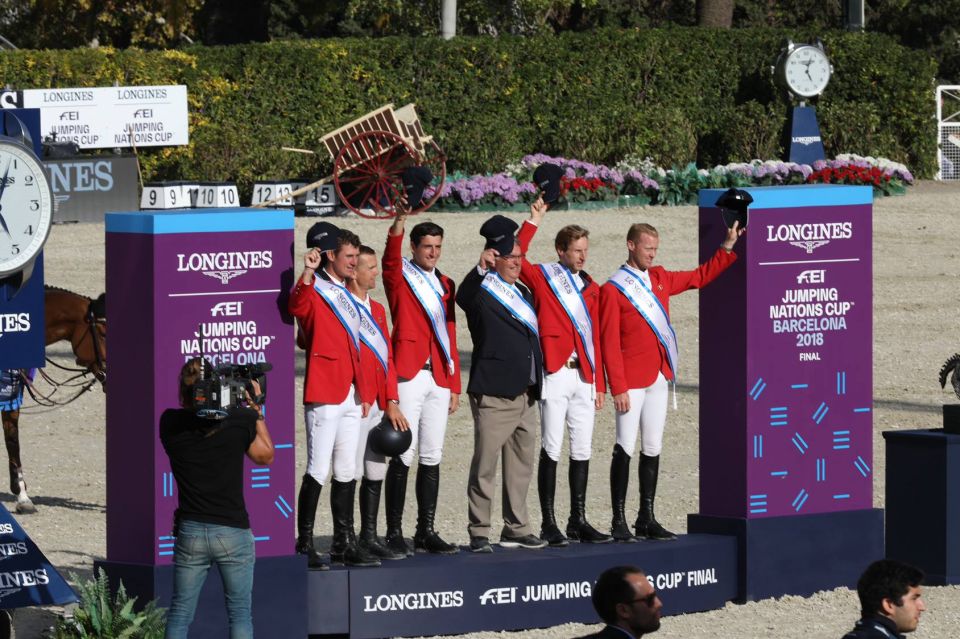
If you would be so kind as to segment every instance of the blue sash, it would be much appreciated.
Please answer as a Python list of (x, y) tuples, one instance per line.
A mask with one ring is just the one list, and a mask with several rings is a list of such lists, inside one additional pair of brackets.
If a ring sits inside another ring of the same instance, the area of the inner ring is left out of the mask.
[(315, 274), (314, 289), (329, 306), (351, 339), (352, 343), (359, 354), (359, 340), (361, 320), (361, 314), (349, 291), (343, 286), (335, 284), (322, 278)]
[(371, 311), (360, 301), (355, 304), (361, 313), (361, 318), (359, 338), (364, 345), (371, 350), (380, 364), (385, 374), (387, 373), (389, 352), (386, 338), (383, 332), (372, 315)]
[(442, 298), (442, 291), (438, 291), (426, 274), (409, 259), (402, 258), (402, 275), (425, 312), (430, 323), (432, 330), (440, 345), (448, 366), (449, 373), (453, 376), (455, 369), (451, 352), (450, 340), (446, 324), (447, 320)]
[(673, 372), (675, 383), (678, 375), (678, 352), (677, 339), (666, 311), (660, 302), (645, 283), (625, 267), (622, 267), (611, 276), (610, 281), (621, 292), (647, 322), (666, 351), (670, 367)]
[(577, 287), (570, 271), (567, 267), (559, 263), (539, 264), (551, 289), (563, 308), (580, 338), (592, 372), (595, 371), (595, 358), (592, 321), (584, 298), (581, 292)]
[(492, 271), (486, 275), (481, 283), (481, 287), (485, 290), (497, 301), (506, 308), (511, 315), (537, 336), (539, 336), (537, 318), (534, 308), (523, 296), (515, 285), (509, 284), (496, 273)]

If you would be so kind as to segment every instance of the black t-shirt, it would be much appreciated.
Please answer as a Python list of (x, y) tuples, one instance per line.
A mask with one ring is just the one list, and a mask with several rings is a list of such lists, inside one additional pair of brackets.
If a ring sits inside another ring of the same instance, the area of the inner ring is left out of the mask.
[(204, 419), (185, 409), (168, 409), (160, 417), (160, 437), (165, 450), (169, 457), (178, 488), (179, 507), (176, 514), (179, 519), (249, 529), (249, 520), (243, 497), (243, 469), (245, 453), (255, 438), (257, 413), (252, 409), (237, 408), (229, 410), (227, 417), (221, 420)]

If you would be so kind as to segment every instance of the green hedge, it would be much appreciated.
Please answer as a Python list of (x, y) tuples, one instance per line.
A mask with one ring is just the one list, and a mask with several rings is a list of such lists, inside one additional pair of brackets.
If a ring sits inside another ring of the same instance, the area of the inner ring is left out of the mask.
[[(448, 155), (448, 170), (493, 171), (530, 152), (540, 152), (611, 164), (628, 154), (650, 155), (662, 165), (712, 164), (778, 156), (788, 104), (768, 72), (786, 36), (808, 42), (814, 34), (770, 30), (673, 28), (652, 30), (609, 30), (538, 37), (459, 38), (449, 41), (429, 38), (330, 39), (149, 52), (135, 50), (3, 51), (2, 82), (20, 88), (182, 83), (189, 87), (191, 145), (142, 151), (145, 179), (232, 179), (246, 189), (254, 179), (326, 175), (328, 160), (280, 151), (280, 145), (316, 148), (321, 135), (385, 103), (417, 102), (426, 130), (435, 135)], [(936, 134), (932, 116), (935, 63), (925, 55), (905, 49), (886, 36), (836, 32), (824, 36), (837, 71), (818, 107), (828, 157), (845, 152), (887, 157), (905, 163), (919, 177), (935, 172)]]

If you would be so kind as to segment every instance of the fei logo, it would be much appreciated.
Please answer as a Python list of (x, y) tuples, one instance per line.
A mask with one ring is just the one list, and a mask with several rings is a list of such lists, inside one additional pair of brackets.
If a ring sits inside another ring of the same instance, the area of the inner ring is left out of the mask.
[(500, 587), (488, 589), (480, 597), (480, 605), (495, 605), (512, 603), (516, 603), (516, 587)]
[(220, 316), (238, 316), (242, 315), (242, 301), (233, 301), (229, 302), (221, 302), (214, 305), (211, 309), (211, 316), (215, 317)]
[(821, 284), (825, 282), (825, 270), (803, 270), (797, 277), (797, 284), (802, 284), (806, 283), (811, 284)]

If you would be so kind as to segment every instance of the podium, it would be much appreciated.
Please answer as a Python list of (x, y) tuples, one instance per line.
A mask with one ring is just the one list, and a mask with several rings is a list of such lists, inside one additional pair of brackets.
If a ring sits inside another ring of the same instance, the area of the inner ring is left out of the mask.
[[(728, 271), (700, 293), (700, 513), (688, 516), (689, 533), (735, 534), (740, 548), (739, 598), (749, 600), (853, 585), (868, 563), (883, 556), (883, 512), (873, 508), (872, 351), (872, 187), (803, 185), (745, 189), (753, 196), (748, 229), (735, 246), (739, 258)], [(715, 203), (722, 190), (700, 191), (700, 261), (708, 259), (723, 240), (725, 228)]]
[[(306, 569), (304, 557), (292, 554), (295, 536), (294, 363), (292, 319), (286, 313), (287, 296), (293, 282), (293, 213), (289, 210), (241, 209), (107, 213), (106, 218), (106, 281), (110, 302), (110, 391), (107, 395), (107, 559), (101, 563), (115, 588), (121, 578), (128, 592), (144, 602), (159, 597), (161, 606), (169, 606), (173, 582), (173, 514), (177, 504), (177, 488), (157, 430), (162, 411), (178, 406), (178, 375), (184, 361), (202, 354), (216, 365), (268, 362), (274, 366), (268, 377), (265, 413), (276, 451), (274, 464), (263, 468), (245, 460), (244, 496), (257, 546), (253, 599), (255, 631), (262, 636), (306, 636)], [(226, 638), (228, 630), (220, 580), (213, 569), (207, 579), (190, 636)]]
[(885, 502), (887, 518), (886, 557), (915, 565), (927, 573), (923, 583), (931, 585), (960, 585), (960, 500), (957, 493), (960, 488), (960, 435), (947, 432), (943, 429), (883, 431), (886, 447), (886, 463)]

